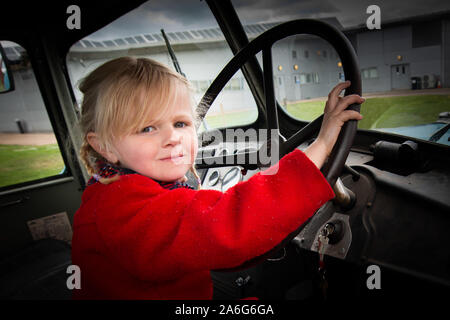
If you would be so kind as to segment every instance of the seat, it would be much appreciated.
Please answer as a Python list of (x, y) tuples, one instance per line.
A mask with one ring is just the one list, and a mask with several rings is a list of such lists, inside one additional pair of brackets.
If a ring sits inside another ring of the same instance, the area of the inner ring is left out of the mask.
[(3, 259), (0, 263), (0, 299), (13, 300), (64, 300), (71, 299), (71, 291), (67, 287), (66, 282), (69, 275), (66, 272), (68, 266), (71, 265), (71, 246), (63, 241), (52, 239), (45, 239), (37, 241), (11, 256)]

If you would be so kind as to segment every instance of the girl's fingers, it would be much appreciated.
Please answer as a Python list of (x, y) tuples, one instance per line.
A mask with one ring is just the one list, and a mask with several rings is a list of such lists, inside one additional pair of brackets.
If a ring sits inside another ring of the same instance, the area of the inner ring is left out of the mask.
[(353, 110), (345, 110), (339, 115), (339, 119), (344, 122), (348, 121), (349, 120), (360, 120), (364, 117), (358, 112)]
[(346, 96), (341, 99), (339, 99), (339, 102), (336, 108), (334, 109), (338, 112), (340, 112), (344, 110), (350, 105), (356, 103), (360, 104), (364, 102), (366, 100), (358, 95), (354, 94), (352, 95)]
[(331, 91), (328, 96), (328, 103), (331, 110), (330, 111), (334, 109), (338, 101), (339, 93), (340, 95), (341, 91), (350, 86), (350, 81), (346, 81), (342, 83), (340, 83), (334, 87)]

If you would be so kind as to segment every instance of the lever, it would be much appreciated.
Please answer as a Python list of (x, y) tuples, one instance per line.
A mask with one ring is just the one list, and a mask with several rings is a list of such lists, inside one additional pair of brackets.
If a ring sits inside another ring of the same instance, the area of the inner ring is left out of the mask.
[(346, 210), (350, 210), (355, 205), (356, 201), (356, 197), (354, 193), (343, 184), (341, 179), (339, 178), (338, 178), (335, 185), (334, 184), (333, 190), (336, 196), (334, 200), (341, 207)]

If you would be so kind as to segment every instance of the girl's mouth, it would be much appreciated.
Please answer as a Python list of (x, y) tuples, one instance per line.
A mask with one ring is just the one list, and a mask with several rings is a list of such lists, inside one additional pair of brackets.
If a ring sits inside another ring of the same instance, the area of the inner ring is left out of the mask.
[(159, 159), (162, 161), (179, 161), (180, 159), (184, 157), (184, 155), (183, 154), (179, 154), (181, 155), (167, 157), (165, 158)]

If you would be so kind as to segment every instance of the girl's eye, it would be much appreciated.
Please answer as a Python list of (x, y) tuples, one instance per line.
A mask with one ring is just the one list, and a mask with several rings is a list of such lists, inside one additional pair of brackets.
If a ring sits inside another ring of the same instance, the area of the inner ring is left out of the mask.
[(184, 122), (178, 121), (180, 122), (176, 122), (175, 125), (176, 128), (182, 128), (188, 125)]
[(147, 126), (149, 127), (145, 127), (144, 130), (143, 128), (141, 132), (146, 133), (148, 133), (153, 131), (156, 129), (152, 126)]

